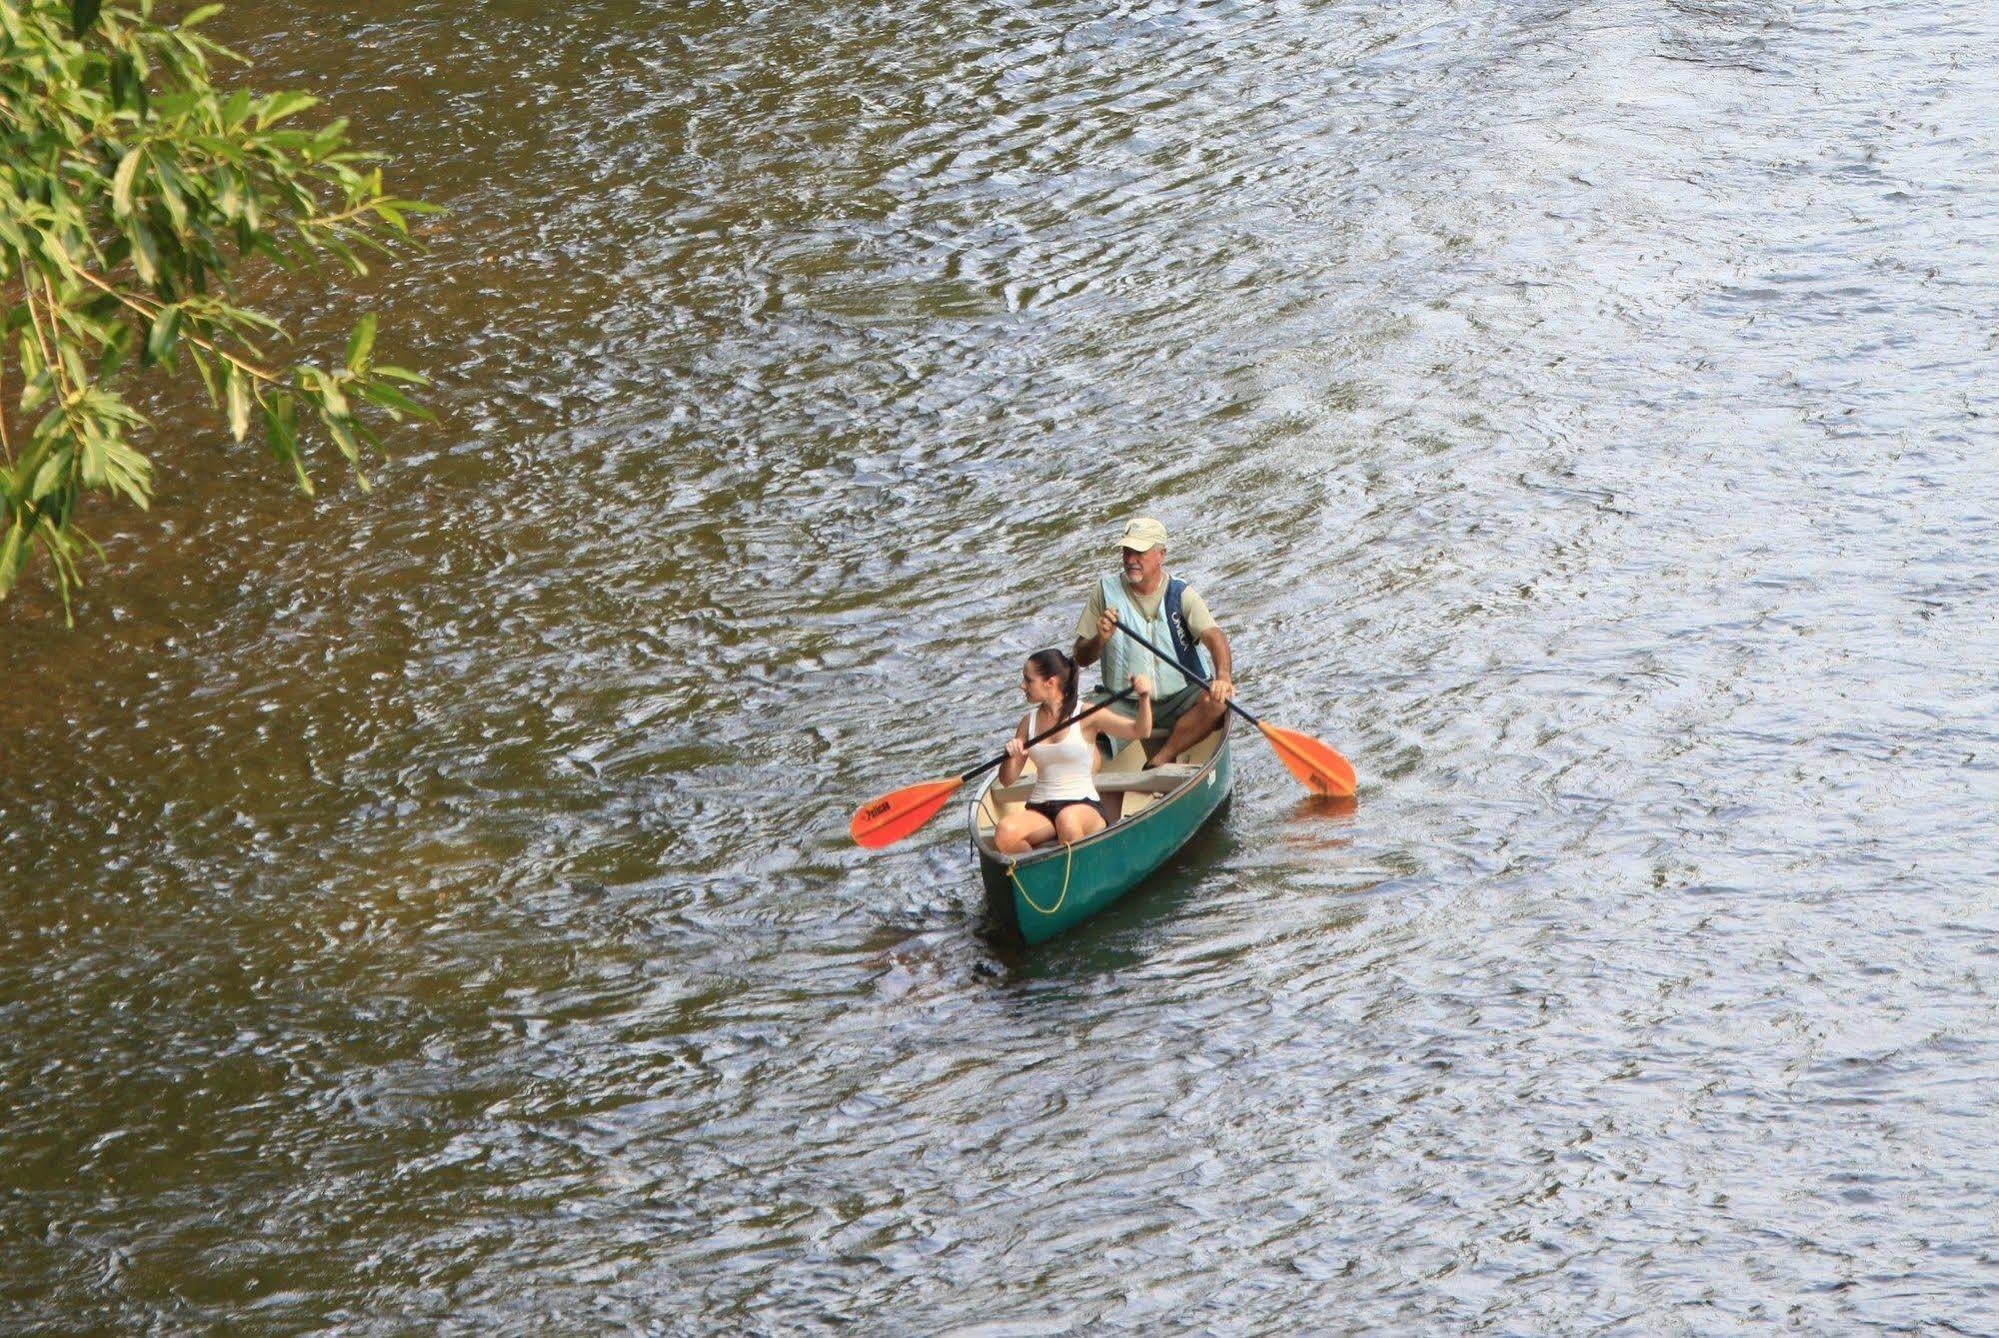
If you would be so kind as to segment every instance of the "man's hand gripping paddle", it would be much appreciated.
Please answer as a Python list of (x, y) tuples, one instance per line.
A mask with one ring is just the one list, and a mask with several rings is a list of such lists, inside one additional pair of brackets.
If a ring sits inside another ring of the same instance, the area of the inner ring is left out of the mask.
[[(1354, 768), (1342, 755), (1323, 742), (1300, 732), (1265, 723), (1249, 713), (1231, 698), (1227, 706), (1258, 729), (1271, 744), (1288, 770), (1316, 794), (1334, 797), (1348, 797), (1355, 793), (1357, 778)], [(1166, 663), (1176, 666), (1188, 678), (1206, 688), (1212, 686), (1196, 667), (1183, 664), (1174, 655), (1162, 650), (1119, 620), (1116, 625), (1117, 630), (1132, 638)]]

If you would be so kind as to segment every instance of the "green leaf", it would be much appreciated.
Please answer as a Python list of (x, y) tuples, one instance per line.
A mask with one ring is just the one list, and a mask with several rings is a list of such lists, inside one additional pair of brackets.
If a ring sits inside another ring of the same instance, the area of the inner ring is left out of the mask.
[(122, 493), (142, 509), (149, 509), (152, 467), (148, 459), (121, 440), (110, 438), (104, 444), (107, 481), (109, 486)]
[[(186, 142), (191, 146), (226, 163), (239, 164), (245, 162), (245, 156), (239, 148), (228, 140), (208, 135), (195, 134), (189, 135)], [(270, 138), (275, 145), (279, 137), (274, 135)]]
[(351, 406), (340, 384), (333, 378), (319, 373), (316, 378), (323, 411), (331, 420), (342, 420), (352, 417)]
[(198, 347), (190, 345), (187, 351), (204, 385), (210, 404), (217, 408), (221, 408), (222, 398), (211, 361), (203, 355)]
[(317, 105), (320, 99), (294, 89), (274, 94), (265, 99), (257, 115), (257, 128), (261, 130), (291, 115)]
[(377, 315), (371, 312), (364, 315), (356, 325), (347, 344), (346, 355), (346, 367), (359, 376), (366, 367), (376, 337)]
[(120, 218), (130, 217), (134, 210), (134, 190), (137, 174), (145, 158), (144, 147), (136, 146), (128, 151), (117, 167), (113, 180), (113, 213)]
[(291, 464), (299, 487), (309, 497), (314, 495), (314, 487), (298, 453), (294, 398), (288, 394), (280, 393), (272, 397), (272, 402), (263, 406), (262, 415), (265, 428), (267, 445), (273, 454)]
[(11, 590), (17, 579), (27, 553), (31, 528), (35, 521), (31, 518), (17, 519), (0, 542), (0, 598), (4, 598)]
[(219, 3), (211, 3), (200, 7), (191, 12), (179, 22), (182, 30), (194, 28), (223, 10), (224, 5)]
[(248, 429), (251, 397), (247, 377), (238, 365), (231, 363), (228, 368), (226, 386), (230, 429), (235, 440), (240, 442), (245, 439)]
[(95, 23), (101, 7), (101, 0), (73, 0), (71, 11), (71, 23), (73, 35), (80, 39)]
[(178, 334), (182, 311), (178, 304), (170, 304), (160, 309), (155, 316), (148, 335), (145, 360), (150, 364), (165, 363), (170, 360)]
[(30, 501), (39, 502), (55, 494), (66, 481), (73, 461), (72, 451), (67, 446), (57, 448), (42, 463), (28, 486), (27, 496)]
[(135, 218), (127, 224), (127, 234), (133, 245), (131, 259), (141, 280), (150, 287), (158, 283), (160, 271), (160, 255), (157, 244), (148, 226)]
[(132, 327), (121, 324), (114, 329), (109, 338), (105, 340), (97, 370), (96, 379), (101, 383), (108, 383), (123, 364), (130, 352), (133, 341)]
[[(359, 474), (360, 467), (359, 445), (347, 419), (328, 416), (323, 416), (323, 420), (342, 453)], [(364, 490), (368, 487), (364, 477), (362, 483)]]
[(56, 347), (57, 355), (72, 387), (86, 385), (89, 380), (88, 374), (83, 362), (80, 348), (73, 343), (58, 339)]
[(80, 460), (79, 476), (82, 486), (92, 488), (103, 488), (107, 481), (106, 456), (104, 446), (105, 438), (99, 432), (88, 432), (83, 436)]
[(189, 213), (183, 196), (193, 190), (192, 184), (179, 172), (170, 159), (162, 158), (155, 166), (154, 175), (159, 185), (161, 201), (166, 207), (176, 229), (186, 230), (189, 223)]
[(110, 71), (110, 88), (114, 107), (121, 109), (133, 106), (143, 119), (149, 112), (149, 94), (139, 60), (127, 52), (120, 52), (113, 60)]
[(373, 382), (357, 384), (358, 393), (367, 399), (383, 406), (391, 416), (399, 421), (401, 414), (408, 414), (423, 421), (436, 422), (435, 414), (391, 387)]
[(282, 327), (270, 317), (253, 309), (240, 307), (225, 303), (217, 303), (215, 307), (215, 315), (231, 322), (254, 326), (281, 335), (283, 334)]
[(211, 177), (211, 183), (215, 188), (215, 198), (216, 206), (226, 220), (233, 222), (242, 217), (244, 191), (236, 173), (219, 171)]
[(372, 370), (375, 375), (403, 382), (427, 386), (431, 384), (430, 379), (422, 374), (398, 367), (379, 363)]
[(23, 329), (18, 339), (19, 355), (24, 380), (32, 381), (43, 373), (44, 367), (40, 344), (33, 330)]

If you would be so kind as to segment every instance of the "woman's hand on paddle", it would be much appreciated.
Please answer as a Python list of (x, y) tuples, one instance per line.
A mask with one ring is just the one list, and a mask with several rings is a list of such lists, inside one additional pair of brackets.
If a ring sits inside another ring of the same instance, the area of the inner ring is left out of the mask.
[(1226, 705), (1235, 695), (1232, 680), (1225, 676), (1218, 675), (1210, 680), (1210, 685), (1206, 693), (1207, 699), (1217, 705)]
[(998, 767), (998, 784), (1009, 785), (1015, 782), (1024, 770), (1027, 754), (1025, 725), (1017, 727), (1006, 743), (1005, 750)]
[(1086, 724), (1087, 729), (1118, 739), (1131, 740), (1148, 737), (1152, 730), (1152, 682), (1148, 676), (1133, 674), (1125, 694), (1136, 697), (1136, 714), (1129, 719), (1114, 711), (1103, 711)]

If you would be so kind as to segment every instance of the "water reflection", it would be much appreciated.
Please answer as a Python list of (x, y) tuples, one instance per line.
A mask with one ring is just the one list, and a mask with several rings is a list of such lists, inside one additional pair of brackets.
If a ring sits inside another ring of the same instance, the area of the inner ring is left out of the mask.
[[(271, 79), (322, 89), (397, 153), (404, 186), (455, 208), (431, 263), (374, 280), (387, 355), (439, 371), (441, 424), (403, 437), (376, 493), (298, 503), (253, 459), (186, 440), (150, 517), (117, 523), (73, 634), (17, 600), (0, 639), (0, 904), (5, 1282), (26, 1327), (418, 1326), (786, 1329), (861, 1324), (1404, 1330), (1998, 1325), (1965, 1226), (1992, 1197), (1989, 1036), (1994, 583), (1977, 535), (1990, 511), (1994, 17), (1955, 0), (1807, 11), (1765, 5), (813, 7), (322, 3), (225, 15)], [(1158, 513), (1237, 648), (1244, 699), (1337, 745), (1369, 783), (1358, 810), (1309, 802), (1267, 754), (1244, 750), (1232, 812), (1163, 879), (1072, 940), (1006, 963), (976, 933), (979, 889), (955, 827), (878, 857), (844, 840), (855, 801), (995, 749), (1020, 653), (1064, 635), (1117, 520)], [(300, 304), (302, 334), (341, 327), (337, 304)]]
[(1315, 840), (1329, 849), (1347, 844), (1349, 838), (1326, 836), (1318, 823), (1331, 820), (1344, 828), (1359, 810), (1358, 795), (1339, 796), (1306, 794), (1292, 804), (1289, 817), (1297, 826), (1287, 835), (1290, 841)]

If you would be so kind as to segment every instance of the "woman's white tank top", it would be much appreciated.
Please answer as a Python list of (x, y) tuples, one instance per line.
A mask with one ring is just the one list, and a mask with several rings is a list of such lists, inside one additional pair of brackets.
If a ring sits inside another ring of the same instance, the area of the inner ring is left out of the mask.
[[(1067, 800), (1098, 800), (1100, 796), (1094, 782), (1094, 750), (1079, 724), (1072, 724), (1064, 734), (1038, 744), (1028, 750), (1028, 756), (1035, 766), (1035, 783), (1027, 801), (1033, 803)], [(1027, 735), (1031, 738), (1036, 732), (1034, 710), (1026, 716)]]

